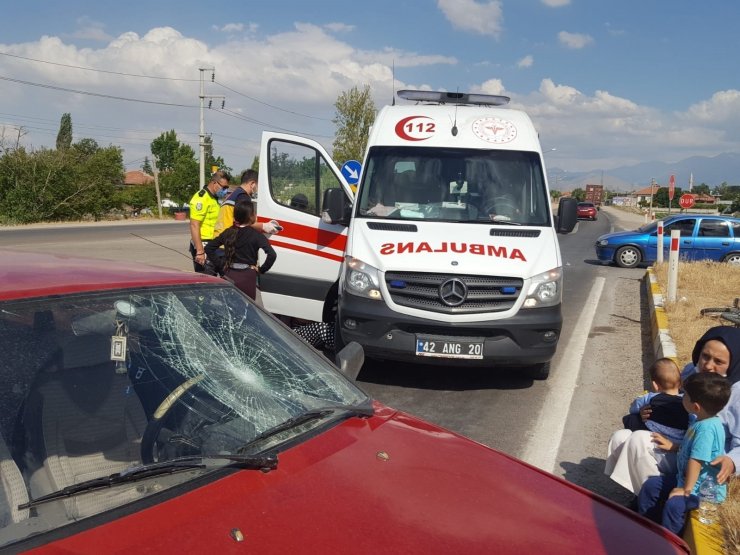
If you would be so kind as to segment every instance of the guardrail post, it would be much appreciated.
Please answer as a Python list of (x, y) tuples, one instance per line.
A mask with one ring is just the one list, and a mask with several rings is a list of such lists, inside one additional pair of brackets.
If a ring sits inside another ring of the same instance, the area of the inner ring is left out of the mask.
[(657, 233), (657, 263), (663, 263), (664, 259), (664, 233), (663, 222), (662, 220), (658, 222)]
[(668, 264), (668, 283), (667, 300), (670, 302), (675, 302), (677, 295), (678, 264), (679, 258), (679, 248), (680, 230), (672, 230), (671, 233), (670, 248)]

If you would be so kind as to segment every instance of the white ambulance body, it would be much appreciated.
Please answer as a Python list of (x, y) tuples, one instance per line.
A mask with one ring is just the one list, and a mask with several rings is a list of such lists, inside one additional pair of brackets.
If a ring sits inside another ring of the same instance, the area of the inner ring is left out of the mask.
[[(260, 162), (259, 220), (277, 219), (285, 229), (270, 239), (278, 254), (276, 263), (260, 284), (264, 304), (270, 312), (313, 320), (335, 321), (337, 343), (359, 342), (369, 357), (430, 363), (526, 367), (533, 377), (546, 378), (561, 330), (562, 266), (540, 144), (530, 118), (523, 112), (492, 106), (509, 100), (504, 97), (402, 90), (398, 96), (432, 102), (390, 106), (381, 109), (371, 130), (356, 196), (323, 148), (317, 142), (289, 135), (264, 133)], [(575, 203), (568, 203), (561, 212), (558, 231), (571, 231), (575, 222)]]

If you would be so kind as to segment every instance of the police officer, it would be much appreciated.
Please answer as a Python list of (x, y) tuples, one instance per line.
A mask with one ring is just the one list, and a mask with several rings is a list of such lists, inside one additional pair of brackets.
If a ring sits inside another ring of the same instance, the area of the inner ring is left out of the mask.
[[(219, 213), (213, 237), (215, 237), (233, 225), (234, 221), (233, 213), (237, 201), (244, 199), (255, 200), (253, 199), (258, 187), (258, 171), (249, 168), (242, 173), (240, 186), (233, 191), (222, 204)], [(281, 228), (277, 221), (273, 220), (269, 222), (256, 222), (250, 227), (269, 236), (278, 233)]]
[(218, 200), (225, 197), (228, 193), (229, 184), (231, 177), (227, 172), (221, 170), (214, 173), (206, 186), (194, 194), (190, 201), (190, 228), (191, 240), (189, 249), (193, 259), (195, 272), (215, 274), (215, 270), (210, 265), (206, 266), (206, 256), (204, 250), (205, 244), (214, 237), (214, 228), (217, 221), (220, 207)]

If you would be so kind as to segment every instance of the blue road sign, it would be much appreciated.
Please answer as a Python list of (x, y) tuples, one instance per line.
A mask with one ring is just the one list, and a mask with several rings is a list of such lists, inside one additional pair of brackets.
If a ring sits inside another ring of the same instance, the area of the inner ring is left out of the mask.
[(358, 183), (361, 170), (361, 162), (354, 160), (348, 160), (343, 164), (341, 168), (341, 172), (345, 178), (347, 182), (351, 185), (355, 185)]

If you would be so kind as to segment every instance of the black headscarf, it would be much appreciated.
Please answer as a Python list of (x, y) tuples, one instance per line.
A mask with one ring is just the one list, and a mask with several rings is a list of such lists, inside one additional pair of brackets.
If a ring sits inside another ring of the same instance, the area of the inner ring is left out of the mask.
[(740, 328), (728, 326), (718, 326), (709, 329), (696, 343), (692, 353), (692, 360), (695, 366), (698, 364), (699, 356), (705, 344), (711, 340), (717, 340), (721, 342), (726, 346), (730, 353), (730, 363), (727, 372), (727, 378), (732, 384), (740, 380)]

